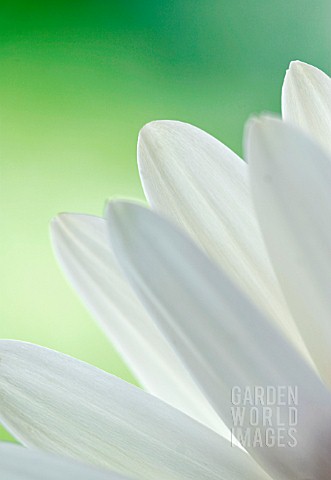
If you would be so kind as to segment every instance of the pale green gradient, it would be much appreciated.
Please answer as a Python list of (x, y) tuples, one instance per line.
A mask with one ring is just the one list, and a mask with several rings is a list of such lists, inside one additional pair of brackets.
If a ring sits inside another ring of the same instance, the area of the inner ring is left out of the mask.
[(240, 153), (243, 124), (251, 113), (268, 110), (279, 112), (282, 79), (289, 61), (298, 58), (315, 64), (330, 72), (330, 7), (328, 1), (202, 1), (185, 0), (165, 2), (68, 2), (43, 4), (38, 2), (1, 2), (0, 94), (1, 196), (2, 295), (0, 337), (26, 340), (68, 353), (131, 381), (133, 377), (66, 282), (54, 260), (49, 241), (48, 224), (51, 217), (61, 211), (102, 214), (105, 200), (113, 196), (143, 198), (137, 171), (135, 151), (138, 131), (145, 123), (154, 119), (179, 119), (197, 125), (213, 134)]

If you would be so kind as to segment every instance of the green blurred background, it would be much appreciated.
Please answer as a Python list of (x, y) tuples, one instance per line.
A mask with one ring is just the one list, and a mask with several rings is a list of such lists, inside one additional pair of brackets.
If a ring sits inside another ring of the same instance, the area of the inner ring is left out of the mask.
[[(208, 131), (239, 153), (242, 149), (242, 131), (247, 116), (260, 111), (280, 111), (280, 89), (289, 60), (298, 59), (317, 65), (330, 73), (331, 5), (329, 1), (254, 0), (98, 1), (16, 2), (0, 2), (0, 28), (1, 208), (1, 264), (2, 268), (0, 337), (27, 340), (65, 352), (103, 368), (130, 381), (134, 379), (64, 279), (53, 257), (49, 241), (48, 224), (51, 217), (60, 211), (102, 214), (105, 200), (113, 195), (143, 198), (136, 167), (136, 144), (138, 131), (145, 123), (154, 119), (178, 119), (192, 123)], [(2, 430), (1, 439), (10, 437)]]

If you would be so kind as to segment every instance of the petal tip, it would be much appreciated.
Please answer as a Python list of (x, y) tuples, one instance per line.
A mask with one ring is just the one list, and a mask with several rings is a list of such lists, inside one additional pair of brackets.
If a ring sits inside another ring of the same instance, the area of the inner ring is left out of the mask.
[(61, 212), (52, 217), (49, 223), (49, 229), (52, 242), (56, 238), (59, 231), (63, 229), (63, 225), (69, 214), (62, 212), (64, 213)]
[(244, 142), (245, 161), (249, 164), (256, 161), (254, 152), (256, 152), (256, 148), (260, 148), (264, 144), (269, 144), (272, 138), (277, 134), (276, 132), (281, 128), (283, 123), (279, 117), (275, 115), (265, 114), (260, 116), (249, 119), (245, 127)]
[(154, 163), (157, 158), (158, 157), (156, 153), (160, 148), (160, 144), (164, 135), (165, 127), (168, 121), (164, 120), (157, 120), (148, 123), (144, 125), (140, 131), (138, 136), (137, 151), (137, 159), (139, 171), (141, 176), (144, 169), (144, 163), (150, 164), (150, 162)]
[[(148, 123), (143, 126), (139, 133), (138, 140), (138, 163), (143, 158), (146, 151), (150, 151), (150, 153), (155, 153), (154, 151), (161, 147), (167, 141), (168, 135), (172, 135), (176, 131), (183, 128), (188, 128), (193, 127), (183, 122), (175, 120), (156, 120)], [(152, 160), (156, 156), (152, 155)]]
[(50, 221), (50, 225), (61, 223), (62, 221), (71, 215), (72, 214), (70, 214), (66, 212), (61, 212), (52, 217)]
[(141, 129), (138, 136), (138, 152), (140, 147), (146, 143), (152, 142), (167, 131), (171, 130), (175, 126), (172, 124), (182, 123), (170, 120), (154, 120), (144, 125)]
[(289, 71), (297, 71), (303, 69), (307, 67), (308, 67), (312, 66), (308, 64), (307, 63), (300, 60), (292, 60), (289, 65), (288, 70)]
[(52, 218), (51, 219), (49, 225), (50, 231), (52, 236), (57, 234), (60, 230), (61, 231), (65, 230), (72, 221), (79, 216), (83, 216), (81, 214), (77, 214), (65, 212), (60, 212)]
[(262, 134), (271, 128), (275, 128), (273, 126), (281, 123), (281, 119), (278, 116), (270, 114), (261, 114), (263, 115), (253, 117), (248, 120), (245, 129), (245, 136), (246, 138), (256, 134)]
[(284, 82), (285, 82), (292, 79), (303, 79), (307, 76), (319, 74), (327, 75), (325, 73), (320, 70), (320, 69), (308, 63), (299, 60), (295, 60), (290, 62), (289, 67), (286, 72), (285, 78)]
[(145, 209), (139, 202), (117, 199), (108, 202), (105, 211), (105, 215), (108, 220), (113, 226), (117, 225), (117, 226), (128, 220), (131, 222), (135, 219), (140, 212)]

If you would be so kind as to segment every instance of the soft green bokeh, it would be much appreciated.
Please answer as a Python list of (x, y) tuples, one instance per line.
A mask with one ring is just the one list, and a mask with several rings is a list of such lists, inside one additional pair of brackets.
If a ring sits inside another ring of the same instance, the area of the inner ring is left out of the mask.
[(109, 1), (39, 2), (0, 2), (0, 21), (1, 207), (1, 256), (2, 268), (0, 337), (27, 340), (65, 352), (103, 368), (130, 381), (134, 381), (132, 376), (67, 284), (54, 261), (48, 237), (48, 222), (58, 211), (67, 211), (102, 214), (105, 199), (115, 195), (143, 198), (136, 167), (135, 150), (138, 131), (144, 123), (154, 119), (180, 119), (197, 125), (213, 134), (240, 154), (244, 122), (250, 114), (262, 111), (279, 111), (282, 80), (289, 60), (299, 58), (331, 72), (330, 45), (331, 10), (329, 1), (208, 0), (152, 1)]

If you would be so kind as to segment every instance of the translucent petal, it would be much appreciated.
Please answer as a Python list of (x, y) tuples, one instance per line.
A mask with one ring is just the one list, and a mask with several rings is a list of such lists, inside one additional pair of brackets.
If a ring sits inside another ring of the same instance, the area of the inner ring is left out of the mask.
[(51, 226), (52, 241), (56, 256), (63, 270), (91, 313), (95, 317), (123, 357), (144, 388), (151, 393), (229, 438), (230, 433), (192, 380), (183, 364), (153, 322), (120, 271), (110, 247), (105, 220), (94, 216), (74, 214), (62, 214), (53, 219)]
[[(234, 387), (253, 389), (257, 386), (265, 391), (270, 386), (297, 389), (299, 393), (299, 418), (296, 427), (297, 444), (293, 449), (288, 437), (283, 446), (271, 445), (265, 440), (261, 449), (253, 443), (245, 445), (249, 451), (273, 477), (287, 480), (312, 478), (320, 480), (328, 480), (331, 467), (330, 449), (331, 445), (331, 396), (319, 379), (296, 351), (234, 284), (193, 243), (190, 239), (168, 221), (154, 213), (135, 204), (116, 202), (108, 207), (109, 231), (114, 250), (128, 278), (148, 310), (182, 357), (188, 368), (229, 428), (234, 427), (231, 412), (231, 392)], [(289, 429), (288, 405), (270, 404), (275, 419), (279, 405), (284, 427)], [(258, 424), (262, 435), (266, 439), (268, 423), (263, 421), (263, 405), (257, 402), (256, 407), (260, 415)], [(250, 416), (243, 418), (243, 427), (251, 428)]]
[(246, 150), (251, 171), (252, 189), (258, 216), (268, 249), (285, 296), (309, 351), (324, 380), (331, 386), (331, 274), (330, 263), (331, 241), (331, 228), (329, 220), (331, 216), (331, 160), (321, 147), (314, 143), (299, 130), (277, 119), (265, 117), (252, 123), (248, 133)]
[(255, 214), (249, 189), (247, 164), (228, 148), (210, 135), (191, 125), (173, 121), (157, 121), (146, 125), (140, 133), (138, 145), (138, 160), (141, 179), (147, 199), (152, 207), (169, 217), (183, 227), (211, 258), (215, 259), (221, 267), (252, 300), (272, 317), (296, 344), (300, 343), (299, 337), (274, 275), (263, 242)]

